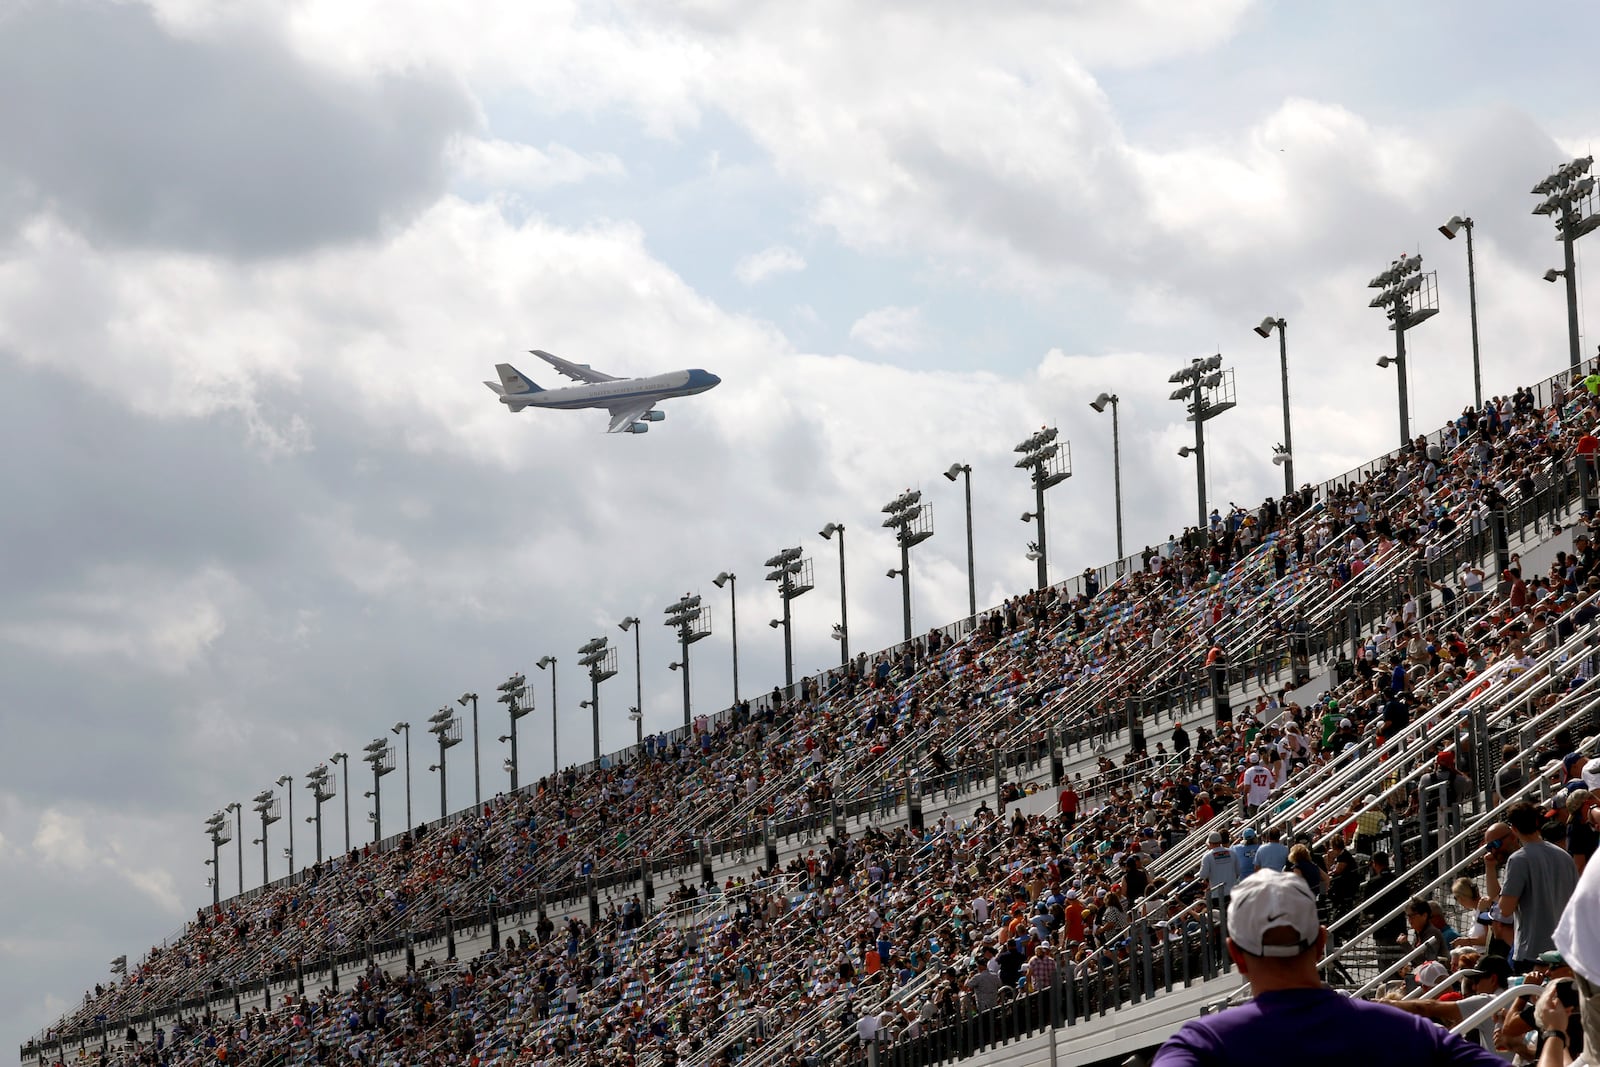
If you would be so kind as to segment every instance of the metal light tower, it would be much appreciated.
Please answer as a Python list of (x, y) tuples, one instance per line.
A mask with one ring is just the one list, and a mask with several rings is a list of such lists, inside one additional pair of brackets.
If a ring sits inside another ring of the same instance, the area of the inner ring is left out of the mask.
[(238, 885), (238, 893), (243, 894), (242, 821), (243, 804), (237, 802), (232, 802), (223, 809), (234, 814), (234, 821), (233, 825), (236, 850)]
[(1384, 308), (1396, 338), (1396, 353), (1394, 357), (1382, 357), (1376, 362), (1379, 367), (1395, 366), (1397, 370), (1401, 448), (1410, 444), (1405, 333), (1438, 313), (1437, 272), (1422, 272), (1421, 254), (1397, 259), (1383, 272), (1369, 282), (1369, 287), (1382, 291), (1368, 303), (1371, 308)]
[(802, 550), (799, 546), (785, 549), (765, 561), (764, 566), (775, 569), (766, 574), (766, 580), (777, 583), (782, 604), (782, 614), (781, 623), (784, 638), (785, 682), (786, 687), (793, 687), (793, 662), (791, 601), (814, 587), (812, 561), (808, 558), (802, 558)]
[(448, 816), (447, 797), (447, 778), (446, 755), (449, 748), (462, 742), (461, 722), (450, 708), (444, 707), (435, 712), (430, 718), (428, 732), (436, 735), (440, 749), (438, 767), (440, 782), (441, 822)]
[(1014, 447), (1014, 451), (1023, 455), (1013, 466), (1029, 471), (1035, 490), (1036, 511), (1022, 515), (1023, 522), (1037, 521), (1037, 538), (1030, 550), (1030, 557), (1035, 559), (1037, 570), (1037, 587), (1041, 589), (1048, 587), (1048, 550), (1046, 524), (1045, 491), (1071, 477), (1070, 445), (1065, 442), (1057, 442), (1058, 428), (1048, 426)]
[(517, 721), (534, 711), (534, 701), (524, 675), (519, 673), (512, 676), (498, 686), (497, 702), (507, 705), (510, 723), (509, 739), (511, 748), (508, 764), (511, 792), (515, 793), (518, 788), (519, 759), (518, 754)]
[(900, 578), (902, 588), (903, 638), (908, 642), (913, 638), (909, 554), (912, 547), (930, 538), (933, 534), (931, 523), (931, 505), (921, 502), (921, 490), (907, 490), (892, 500), (880, 510), (888, 516), (881, 524), (884, 528), (893, 529), (900, 552), (901, 566), (897, 569), (891, 568), (886, 575), (891, 579)]
[(829, 521), (818, 533), (825, 540), (831, 540), (835, 534), (838, 534), (840, 602), (840, 622), (833, 627), (833, 637), (840, 642), (841, 665), (847, 665), (849, 661), (849, 637), (847, 611), (847, 590), (845, 560), (845, 524)]
[(971, 465), (956, 463), (944, 472), (944, 477), (953, 483), (959, 477), (964, 477), (964, 485), (969, 605), (969, 619), (976, 617), (975, 569), (971, 483)]
[(669, 664), (669, 669), (682, 672), (683, 685), (684, 726), (688, 726), (691, 721), (691, 688), (689, 670), (689, 645), (710, 636), (710, 615), (701, 606), (701, 596), (687, 594), (663, 611), (667, 616), (663, 625), (676, 629), (682, 656), (681, 661)]
[(1600, 214), (1596, 214), (1593, 201), (1596, 180), (1587, 174), (1593, 162), (1592, 155), (1573, 160), (1559, 168), (1533, 188), (1532, 194), (1545, 197), (1533, 210), (1533, 214), (1553, 216), (1563, 248), (1566, 289), (1570, 365), (1575, 371), (1580, 365), (1578, 314), (1574, 242), (1600, 225)]
[(536, 663), (536, 667), (541, 670), (549, 669), (551, 677), (552, 744), (552, 763), (553, 771), (559, 768), (558, 741), (558, 721), (557, 686), (556, 669), (558, 661), (556, 657), (550, 656), (543, 656)]
[(1279, 341), (1280, 371), (1282, 392), (1283, 440), (1275, 449), (1274, 462), (1283, 467), (1286, 495), (1293, 494), (1295, 487), (1292, 458), (1292, 440), (1288, 366), (1286, 343), (1286, 320), (1268, 316), (1253, 330), (1264, 339), (1270, 338), (1273, 331), (1277, 330)]
[(380, 848), (383, 840), (381, 817), (381, 778), (395, 770), (394, 752), (390, 741), (385, 738), (379, 738), (364, 746), (363, 762), (369, 763), (373, 773), (373, 809), (371, 819), (374, 829), (373, 845)]
[(579, 650), (579, 665), (586, 667), (591, 685), (591, 699), (587, 703), (592, 712), (594, 739), (594, 758), (598, 761), (601, 755), (599, 684), (617, 674), (616, 663), (616, 650), (608, 645), (608, 637), (600, 636), (585, 643)]
[(477, 693), (465, 693), (457, 699), (460, 706), (466, 707), (470, 701), (472, 709), (472, 733), (474, 745), (473, 758), (474, 780), (474, 803), (480, 815), (482, 807), (480, 757), (481, 751), (479, 739), (478, 698)]
[[(629, 710), (629, 718), (636, 723), (636, 744), (642, 745), (642, 668), (640, 634), (640, 620), (636, 617), (630, 616), (619, 622), (619, 628), (625, 632), (632, 630), (635, 638), (636, 705)], [(735, 699), (737, 702), (737, 673), (735, 673)]]
[(1194, 455), (1196, 461), (1198, 512), (1198, 527), (1202, 532), (1208, 529), (1205, 469), (1204, 423), (1237, 405), (1233, 369), (1222, 370), (1220, 353), (1209, 357), (1192, 360), (1190, 366), (1172, 374), (1169, 383), (1184, 383), (1170, 395), (1170, 399), (1185, 403), (1189, 421), (1195, 424), (1196, 443), (1193, 448), (1180, 449), (1180, 456)]
[(267, 885), (270, 879), (268, 865), (269, 856), (268, 829), (272, 824), (280, 820), (278, 800), (272, 790), (268, 789), (257, 794), (253, 799), (253, 808), (261, 819), (262, 833), (259, 842), (262, 847), (262, 886)]
[(213, 846), (212, 869), (213, 904), (215, 909), (220, 907), (220, 848), (232, 839), (232, 828), (224, 812), (218, 811), (208, 818), (205, 823), (206, 833)]
[(351, 850), (349, 806), (350, 799), (349, 782), (349, 757), (347, 752), (339, 752), (330, 757), (330, 762), (342, 765), (343, 779), (344, 852), (348, 854)]
[(1468, 269), (1469, 299), (1474, 389), (1474, 410), (1481, 410), (1483, 406), (1475, 277), (1475, 261), (1473, 239), (1474, 223), (1470, 216), (1456, 215), (1438, 229), (1446, 239), (1453, 240), (1459, 231), (1465, 230)]
[(409, 722), (397, 722), (390, 730), (396, 736), (404, 734), (404, 748), (405, 770), (404, 780), (405, 786), (407, 832), (415, 826), (412, 809), (411, 768), (412, 763), (409, 745), (409, 738), (410, 726)]
[(288, 799), (288, 844), (285, 850), (285, 855), (288, 863), (289, 875), (293, 876), (296, 870), (294, 855), (294, 829), (292, 776), (284, 775), (276, 779), (276, 784), (285, 788)]
[(732, 661), (733, 703), (736, 706), (739, 702), (738, 641), (737, 614), (737, 576), (734, 572), (722, 571), (713, 580), (713, 584), (719, 588), (729, 587), (730, 593), (731, 627)]
[(333, 776), (325, 764), (318, 764), (313, 770), (305, 775), (305, 787), (312, 792), (314, 802), (315, 848), (316, 864), (321, 865), (323, 858), (322, 817), (322, 805), (337, 794), (337, 778)]
[(1117, 563), (1119, 567), (1126, 555), (1124, 547), (1123, 515), (1120, 479), (1120, 442), (1119, 409), (1120, 399), (1119, 395), (1102, 392), (1089, 405), (1098, 413), (1103, 413), (1109, 405), (1112, 413), (1113, 442), (1114, 503), (1115, 511), (1116, 549)]

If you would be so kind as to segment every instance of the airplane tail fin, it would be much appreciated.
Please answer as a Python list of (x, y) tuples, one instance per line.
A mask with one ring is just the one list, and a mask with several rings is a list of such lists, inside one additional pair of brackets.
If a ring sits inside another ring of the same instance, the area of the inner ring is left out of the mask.
[[(500, 379), (500, 387), (498, 391), (507, 396), (542, 392), (543, 389), (521, 374), (516, 368), (509, 364), (496, 364), (496, 369)], [(486, 383), (493, 389), (493, 383)]]

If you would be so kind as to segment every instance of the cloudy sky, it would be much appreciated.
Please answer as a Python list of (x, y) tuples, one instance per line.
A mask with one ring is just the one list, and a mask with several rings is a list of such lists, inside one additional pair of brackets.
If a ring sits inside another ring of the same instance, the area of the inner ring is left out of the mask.
[[(604, 690), (606, 748), (631, 738), (632, 651), (616, 620), (642, 616), (646, 724), (670, 727), (681, 713), (662, 607), (688, 590), (714, 603), (716, 637), (695, 647), (699, 708), (723, 707), (730, 694), (727, 598), (710, 577), (740, 573), (744, 687), (761, 692), (781, 676), (776, 599), (759, 563), (792, 543), (816, 554), (820, 586), (795, 604), (798, 665), (810, 671), (834, 659), (835, 556), (814, 532), (829, 519), (847, 525), (854, 645), (881, 648), (900, 632), (894, 544), (878, 527), (880, 504), (910, 486), (929, 494), (937, 533), (914, 557), (917, 627), (948, 622), (966, 609), (959, 491), (937, 475), (954, 461), (972, 463), (982, 603), (1026, 587), (1029, 491), (1009, 448), (1046, 422), (1071, 440), (1075, 477), (1051, 494), (1054, 574), (1111, 559), (1111, 421), (1086, 406), (1102, 388), (1120, 392), (1129, 545), (1177, 531), (1194, 507), (1184, 425), (1165, 378), (1191, 358), (1220, 351), (1237, 371), (1240, 406), (1212, 425), (1212, 499), (1255, 502), (1281, 482), (1268, 459), (1280, 435), (1276, 349), (1249, 331), (1265, 314), (1288, 319), (1297, 460), (1303, 478), (1329, 477), (1394, 444), (1394, 373), (1372, 365), (1391, 342), (1364, 282), (1404, 251), (1438, 270), (1443, 313), (1413, 336), (1413, 418), (1432, 427), (1471, 397), (1464, 250), (1434, 230), (1455, 212), (1476, 218), (1485, 384), (1494, 393), (1565, 364), (1561, 289), (1539, 279), (1560, 257), (1527, 189), (1600, 133), (1586, 57), (1555, 45), (1549, 27), (1590, 27), (1586, 4), (1544, 4), (1537, 19), (1493, 2), (1278, 4), (1244, 0), (814, 3), (714, 0), (443, 4), (411, 0), (0, 2), (0, 443), (12, 458), (0, 468), (0, 753), (0, 1039), (13, 1045), (54, 1018), (122, 952), (140, 953), (208, 899), (204, 816), (289, 774), (299, 778), (320, 760), (556, 655), (563, 757), (590, 750), (574, 650), (598, 633), (624, 642), (623, 673)], [(641, 437), (603, 435), (604, 413), (505, 413), (479, 382), (506, 359), (549, 386), (532, 346), (624, 375), (703, 366), (724, 380)], [(486, 700), (485, 786), (502, 787), (501, 720)], [(452, 752), (451, 805), (471, 800), (466, 745)], [(418, 814), (437, 816), (437, 784), (417, 752)], [(389, 789), (388, 826), (402, 825), (401, 789)], [(552, 766), (542, 742), (528, 755), (532, 775)]]

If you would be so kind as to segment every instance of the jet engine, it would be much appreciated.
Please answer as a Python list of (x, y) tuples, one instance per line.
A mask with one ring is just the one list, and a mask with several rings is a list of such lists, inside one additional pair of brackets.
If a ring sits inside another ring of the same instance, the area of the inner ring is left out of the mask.
[(648, 432), (649, 426), (647, 422), (642, 421), (638, 421), (630, 424), (626, 432), (633, 434), (643, 434)]
[(640, 418), (647, 422), (662, 422), (666, 417), (664, 411), (652, 409), (644, 413)]

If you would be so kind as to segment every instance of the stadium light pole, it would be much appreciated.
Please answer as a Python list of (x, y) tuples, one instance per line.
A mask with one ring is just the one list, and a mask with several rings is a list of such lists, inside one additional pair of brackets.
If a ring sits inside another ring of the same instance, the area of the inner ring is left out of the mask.
[(722, 571), (713, 580), (713, 584), (719, 588), (729, 587), (730, 593), (732, 661), (733, 705), (739, 704), (738, 640), (737, 613), (736, 574), (728, 571)]
[(971, 469), (969, 464), (956, 463), (944, 472), (944, 477), (953, 483), (959, 477), (964, 476), (965, 480), (964, 488), (969, 604), (969, 619), (976, 617), (975, 566), (973, 532), (971, 483), (970, 479)]
[(682, 661), (669, 664), (669, 669), (683, 672), (683, 695), (684, 725), (689, 727), (691, 720), (691, 694), (689, 645), (710, 636), (709, 615), (701, 605), (701, 596), (687, 594), (664, 610), (665, 616), (664, 625), (675, 629), (681, 648)]
[(472, 711), (472, 732), (474, 747), (473, 756), (475, 809), (481, 814), (482, 803), (478, 703), (478, 694), (468, 692), (458, 698), (458, 704), (465, 708), (470, 700)]
[(1453, 240), (1459, 232), (1465, 231), (1469, 290), (1469, 306), (1474, 384), (1474, 410), (1481, 410), (1483, 406), (1477, 306), (1475, 280), (1475, 260), (1473, 238), (1474, 223), (1471, 217), (1456, 215), (1439, 227), (1439, 231), (1446, 239)]
[(262, 847), (262, 886), (269, 884), (269, 859), (268, 828), (274, 823), (280, 820), (278, 800), (272, 790), (266, 789), (257, 794), (253, 799), (253, 808), (260, 817), (262, 829), (259, 841)]
[(342, 764), (343, 780), (344, 851), (347, 856), (351, 850), (349, 806), (350, 799), (349, 788), (349, 756), (347, 752), (337, 752), (330, 758), (330, 762)]
[(1532, 188), (1532, 194), (1546, 198), (1533, 209), (1533, 214), (1553, 217), (1564, 252), (1564, 272), (1557, 275), (1565, 278), (1570, 364), (1575, 371), (1580, 364), (1578, 312), (1574, 242), (1600, 226), (1600, 214), (1596, 214), (1593, 202), (1595, 179), (1587, 174), (1593, 162), (1592, 155), (1575, 159), (1559, 168)]
[(1098, 413), (1103, 413), (1109, 406), (1112, 414), (1113, 444), (1114, 497), (1116, 542), (1116, 557), (1119, 565), (1125, 557), (1122, 498), (1120, 479), (1120, 439), (1119, 414), (1120, 396), (1102, 391), (1089, 405)]
[(601, 683), (616, 675), (616, 650), (609, 646), (608, 638), (603, 635), (592, 639), (579, 648), (578, 665), (585, 667), (591, 684), (591, 699), (587, 703), (592, 712), (594, 740), (594, 760), (599, 761), (601, 754), (601, 733), (599, 687)]
[(369, 763), (373, 773), (373, 789), (370, 795), (373, 799), (373, 810), (370, 817), (374, 828), (373, 845), (380, 850), (383, 839), (381, 819), (381, 778), (395, 770), (393, 749), (390, 740), (380, 737), (364, 746), (363, 762)]
[(1169, 383), (1183, 383), (1168, 398), (1184, 403), (1190, 420), (1195, 424), (1195, 444), (1192, 449), (1186, 446), (1179, 451), (1180, 456), (1194, 456), (1196, 460), (1198, 527), (1202, 532), (1209, 528), (1205, 474), (1204, 423), (1237, 405), (1233, 369), (1221, 369), (1222, 358), (1219, 353), (1209, 357), (1193, 359), (1188, 367), (1173, 373), (1169, 378)]
[(232, 829), (226, 816), (221, 810), (208, 817), (205, 824), (207, 835), (213, 846), (212, 868), (213, 900), (214, 910), (220, 910), (220, 848), (232, 839)]
[(845, 557), (845, 524), (830, 521), (818, 533), (825, 540), (831, 540), (836, 533), (838, 537), (839, 562), (840, 610), (840, 622), (834, 627), (833, 636), (840, 642), (841, 666), (849, 665), (849, 638), (847, 608), (847, 591)]
[(1436, 272), (1422, 272), (1422, 256), (1418, 255), (1398, 257), (1385, 271), (1369, 281), (1369, 287), (1382, 291), (1368, 303), (1370, 308), (1384, 308), (1396, 341), (1395, 357), (1381, 357), (1376, 363), (1381, 369), (1393, 365), (1397, 370), (1401, 448), (1410, 446), (1408, 388), (1405, 336), (1408, 331), (1438, 313), (1437, 283)]
[(456, 718), (453, 711), (446, 706), (440, 709), (430, 716), (428, 731), (436, 735), (439, 747), (439, 760), (441, 823), (448, 817), (447, 797), (447, 774), (446, 755), (449, 748), (459, 744), (463, 740), (460, 720)]
[(242, 817), (243, 805), (239, 802), (232, 802), (223, 809), (234, 813), (233, 835), (236, 842), (238, 887), (237, 894), (243, 894), (243, 865), (242, 850), (243, 840)]
[(316, 863), (320, 866), (323, 860), (322, 809), (323, 804), (337, 793), (337, 779), (331, 775), (326, 764), (319, 764), (304, 776), (306, 788), (312, 792), (314, 804), (315, 846)]
[(391, 732), (397, 736), (404, 732), (405, 780), (406, 811), (407, 833), (415, 827), (412, 811), (411, 776), (411, 757), (409, 745), (410, 727), (409, 722), (397, 722), (392, 728)]
[(519, 764), (518, 758), (517, 721), (534, 711), (534, 704), (524, 675), (518, 672), (496, 687), (499, 694), (496, 701), (507, 705), (510, 724), (510, 733), (502, 737), (502, 741), (509, 740), (511, 747), (510, 757), (506, 764), (510, 777), (510, 792), (515, 793), (518, 789)]
[(912, 618), (909, 550), (934, 535), (931, 525), (931, 505), (921, 502), (921, 490), (907, 490), (888, 502), (880, 511), (887, 516), (880, 525), (895, 530), (895, 538), (900, 550), (901, 567), (888, 571), (888, 577), (901, 579), (904, 641), (912, 640)]
[[(640, 620), (636, 617), (630, 616), (619, 622), (619, 628), (625, 632), (632, 629), (635, 639), (636, 704), (630, 711), (629, 715), (636, 725), (636, 744), (642, 746), (642, 678), (640, 632)], [(737, 678), (735, 674), (735, 697), (737, 702)]]
[(289, 874), (292, 878), (296, 870), (294, 855), (294, 828), (292, 776), (288, 775), (283, 775), (276, 780), (276, 784), (285, 788), (288, 799), (288, 843), (285, 854), (288, 862)]
[(1275, 458), (1275, 462), (1284, 468), (1285, 495), (1293, 494), (1295, 487), (1292, 459), (1292, 436), (1289, 379), (1286, 340), (1286, 320), (1269, 316), (1253, 329), (1262, 339), (1269, 339), (1274, 330), (1278, 333), (1282, 397), (1283, 441), (1275, 451), (1275, 456), (1282, 456), (1281, 460)]
[(1037, 571), (1037, 588), (1042, 589), (1048, 587), (1048, 550), (1046, 524), (1045, 491), (1071, 477), (1070, 446), (1065, 442), (1057, 442), (1058, 430), (1054, 427), (1046, 427), (1014, 447), (1014, 451), (1023, 455), (1013, 466), (1028, 471), (1035, 490), (1036, 511), (1023, 514), (1023, 521), (1037, 521), (1037, 538), (1030, 549), (1030, 558), (1035, 560)]
[[(549, 669), (551, 680), (552, 742), (553, 772), (559, 768), (558, 739), (557, 690), (556, 668), (558, 661), (556, 657), (546, 655), (540, 658), (536, 663), (536, 667), (541, 670)], [(513, 729), (513, 748), (515, 748), (515, 733)]]
[(783, 630), (786, 689), (793, 686), (793, 662), (791, 601), (814, 587), (812, 564), (811, 558), (802, 558), (802, 547), (785, 548), (764, 562), (764, 566), (772, 568), (765, 578), (777, 584), (782, 604), (781, 625)]

